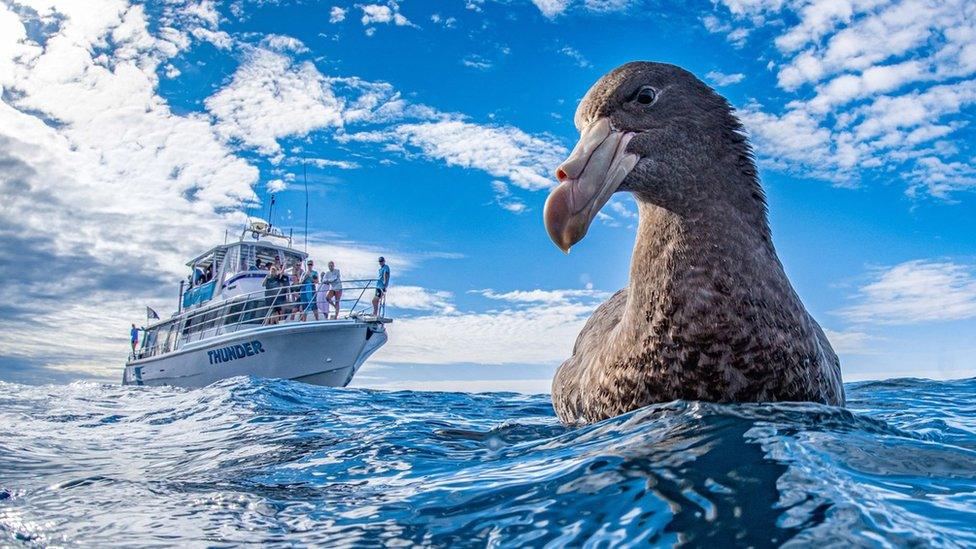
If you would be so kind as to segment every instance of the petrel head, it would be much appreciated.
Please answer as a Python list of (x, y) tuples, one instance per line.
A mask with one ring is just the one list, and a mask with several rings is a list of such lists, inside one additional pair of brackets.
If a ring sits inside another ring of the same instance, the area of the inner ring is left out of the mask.
[(615, 191), (628, 191), (643, 199), (666, 207), (695, 200), (714, 190), (702, 184), (700, 174), (713, 168), (718, 154), (740, 155), (753, 171), (751, 152), (727, 101), (688, 71), (674, 65), (651, 62), (631, 62), (617, 68), (605, 75), (591, 87), (579, 105), (575, 115), (575, 123), (581, 137), (569, 157), (555, 170), (559, 185), (549, 194), (544, 211), (545, 225), (553, 241), (565, 252), (584, 237), (592, 221)]

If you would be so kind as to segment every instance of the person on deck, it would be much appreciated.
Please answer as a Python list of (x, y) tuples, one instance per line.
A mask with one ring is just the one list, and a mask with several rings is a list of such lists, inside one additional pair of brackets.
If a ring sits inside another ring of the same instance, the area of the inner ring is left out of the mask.
[(278, 324), (281, 311), (281, 306), (285, 299), (283, 287), (287, 284), (283, 281), (277, 266), (271, 266), (269, 273), (262, 282), (262, 286), (265, 288), (266, 318), (266, 324)]
[(257, 271), (262, 269), (262, 263), (260, 259), (256, 259), (254, 265), (249, 268), (250, 271)]
[(300, 285), (303, 273), (301, 263), (297, 262), (292, 265), (291, 275), (288, 275), (288, 298), (290, 310), (289, 319), (298, 319), (301, 312), (300, 303)]
[(321, 273), (319, 279), (320, 284), (316, 288), (315, 295), (316, 309), (324, 315), (324, 319), (329, 320), (329, 312), (330, 304), (327, 300), (327, 293), (329, 289), (329, 284), (325, 281), (326, 273)]
[(132, 349), (133, 354), (135, 354), (138, 342), (139, 330), (134, 323), (131, 324), (130, 337), (130, 341)]
[(340, 271), (335, 266), (334, 262), (330, 261), (328, 264), (329, 269), (322, 277), (323, 282), (322, 286), (326, 291), (325, 297), (326, 301), (326, 316), (329, 312), (329, 305), (335, 308), (335, 313), (332, 318), (337, 319), (340, 311), (342, 291), (343, 290)]
[(315, 320), (319, 320), (319, 315), (318, 310), (315, 306), (315, 291), (318, 285), (319, 278), (318, 274), (314, 269), (314, 265), (313, 260), (309, 259), (306, 264), (306, 269), (300, 281), (300, 286), (299, 307), (301, 311), (300, 321), (305, 321), (307, 318), (307, 314), (310, 310), (314, 313)]
[(389, 285), (390, 277), (390, 270), (385, 262), (385, 258), (381, 256), (378, 260), (380, 267), (379, 267), (375, 293), (372, 303), (373, 307), (373, 315), (374, 317), (378, 316), (380, 303), (385, 297)]

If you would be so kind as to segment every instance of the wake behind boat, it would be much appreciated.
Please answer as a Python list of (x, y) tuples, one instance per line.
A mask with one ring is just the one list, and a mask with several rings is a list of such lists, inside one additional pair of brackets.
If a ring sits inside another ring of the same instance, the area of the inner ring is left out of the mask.
[[(148, 325), (141, 345), (130, 355), (125, 367), (122, 383), (126, 385), (170, 385), (186, 387), (202, 387), (224, 378), (247, 375), (261, 377), (289, 379), (319, 385), (341, 387), (348, 385), (365, 360), (388, 340), (384, 325), (393, 321), (385, 315), (385, 293), (375, 314), (366, 306), (376, 292), (377, 280), (341, 281), (342, 297), (336, 315), (330, 318), (327, 310), (321, 319), (309, 308), (299, 311), (301, 299), (290, 299), (303, 291), (299, 284), (266, 288), (263, 284), (272, 266), (286, 270), (305, 263), (308, 254), (292, 248), (292, 239), (262, 221), (254, 221), (242, 233), (238, 242), (217, 246), (187, 263), (191, 270), (190, 287), (180, 291), (180, 306), (171, 318)], [(311, 308), (316, 306), (319, 289), (311, 297)], [(244, 240), (249, 233), (253, 240)]]

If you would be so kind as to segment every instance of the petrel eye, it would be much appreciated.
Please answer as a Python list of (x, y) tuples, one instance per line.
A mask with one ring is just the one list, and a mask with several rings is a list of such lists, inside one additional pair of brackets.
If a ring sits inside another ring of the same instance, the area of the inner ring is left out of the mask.
[(639, 103), (644, 105), (648, 105), (654, 102), (656, 98), (656, 90), (650, 87), (646, 86), (640, 89), (637, 94), (635, 100)]
[(645, 86), (637, 92), (637, 102), (643, 105), (649, 105), (654, 102), (654, 99), (657, 98), (657, 93), (651, 86)]

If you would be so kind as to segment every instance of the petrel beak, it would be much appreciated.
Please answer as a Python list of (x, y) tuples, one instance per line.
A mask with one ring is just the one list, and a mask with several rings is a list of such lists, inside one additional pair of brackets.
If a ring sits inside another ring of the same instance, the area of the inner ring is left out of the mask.
[(626, 176), (636, 165), (639, 159), (637, 155), (626, 151), (627, 146), (634, 133), (613, 130), (608, 118), (601, 117), (582, 130), (580, 139), (567, 160), (556, 169), (556, 176), (560, 183), (548, 196), (544, 209), (544, 222), (550, 237), (559, 248), (568, 253), (571, 247), (585, 236), (589, 226), (599, 211), (617, 189)]

